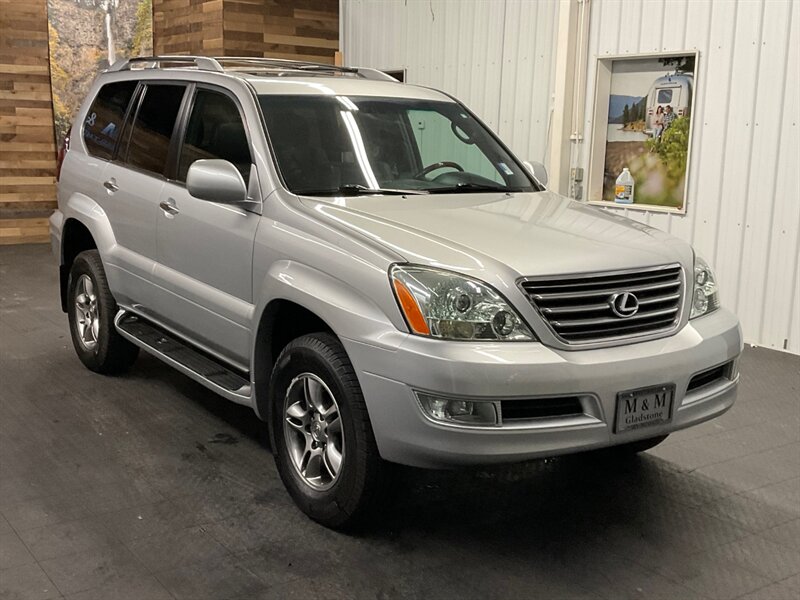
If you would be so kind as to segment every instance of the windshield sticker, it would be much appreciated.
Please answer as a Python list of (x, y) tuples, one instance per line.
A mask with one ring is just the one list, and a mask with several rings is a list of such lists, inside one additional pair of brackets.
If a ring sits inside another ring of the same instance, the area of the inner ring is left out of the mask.
[(499, 162), (501, 163), (498, 163), (498, 168), (506, 175), (513, 175), (513, 171), (503, 162)]

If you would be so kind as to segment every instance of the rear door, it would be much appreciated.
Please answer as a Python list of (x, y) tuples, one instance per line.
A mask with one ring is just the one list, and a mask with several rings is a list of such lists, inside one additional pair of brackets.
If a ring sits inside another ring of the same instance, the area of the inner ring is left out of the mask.
[(148, 83), (141, 86), (119, 143), (116, 158), (106, 168), (103, 174), (103, 184), (107, 198), (103, 205), (109, 217), (118, 245), (111, 267), (115, 281), (112, 287), (118, 300), (124, 304), (139, 304), (145, 309), (153, 304), (155, 297), (151, 278), (156, 259), (156, 221), (158, 214), (158, 203), (164, 183), (171, 139), (186, 88), (185, 84)]
[(159, 304), (160, 318), (169, 326), (193, 340), (212, 353), (248, 371), (252, 313), (252, 262), (254, 241), (260, 215), (238, 207), (201, 200), (190, 195), (185, 184), (190, 165), (198, 159), (224, 159), (234, 164), (256, 198), (257, 177), (246, 123), (237, 97), (229, 91), (212, 86), (198, 84), (193, 89), (185, 111), (185, 122), (179, 134), (180, 143), (173, 176), (162, 188), (157, 223), (158, 263), (156, 269), (156, 280), (166, 294)]

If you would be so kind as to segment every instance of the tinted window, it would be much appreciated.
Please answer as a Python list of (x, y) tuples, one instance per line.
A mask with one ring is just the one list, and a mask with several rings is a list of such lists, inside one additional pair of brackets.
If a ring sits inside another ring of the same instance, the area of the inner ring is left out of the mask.
[(251, 156), (247, 138), (240, 113), (234, 101), (224, 94), (199, 88), (196, 94), (181, 153), (179, 164), (178, 179), (184, 182), (189, 168), (194, 161), (201, 159), (223, 159), (232, 162), (240, 172), (245, 182), (248, 181), (251, 164)]
[(672, 101), (673, 91), (672, 89), (660, 89), (658, 92), (657, 102), (661, 104), (667, 104)]
[(122, 128), (123, 122), (128, 105), (137, 85), (137, 81), (123, 81), (104, 85), (99, 91), (86, 116), (83, 132), (84, 139), (89, 153), (100, 158), (108, 159), (112, 157), (118, 136)]
[(181, 104), (185, 86), (177, 85), (148, 85), (136, 116), (128, 148), (127, 163), (138, 168), (160, 174), (164, 172), (169, 150), (170, 140)]

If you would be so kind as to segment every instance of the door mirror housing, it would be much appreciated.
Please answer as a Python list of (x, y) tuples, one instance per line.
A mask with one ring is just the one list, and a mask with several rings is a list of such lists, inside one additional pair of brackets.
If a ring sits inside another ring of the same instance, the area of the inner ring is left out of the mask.
[(230, 161), (218, 159), (204, 159), (193, 162), (188, 171), (186, 185), (190, 194), (196, 198), (213, 202), (228, 204), (240, 204), (245, 202), (247, 198), (247, 188), (239, 170)]
[(548, 182), (548, 174), (546, 168), (541, 162), (535, 161), (524, 161), (523, 164), (533, 176), (542, 186), (546, 187)]

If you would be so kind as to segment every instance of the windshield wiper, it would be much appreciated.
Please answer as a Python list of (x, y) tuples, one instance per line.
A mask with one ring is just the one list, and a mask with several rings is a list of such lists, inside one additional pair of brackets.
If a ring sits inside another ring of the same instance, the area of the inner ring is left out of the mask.
[(518, 190), (477, 183), (467, 182), (462, 182), (453, 186), (433, 188), (428, 191), (433, 194), (444, 193), (495, 192), (504, 193), (518, 191)]
[(384, 195), (403, 195), (426, 194), (428, 191), (387, 188), (370, 188), (360, 184), (346, 184), (337, 188), (331, 189), (320, 189), (295, 191), (297, 195), (330, 196), (341, 195), (346, 196), (369, 195), (383, 194)]

